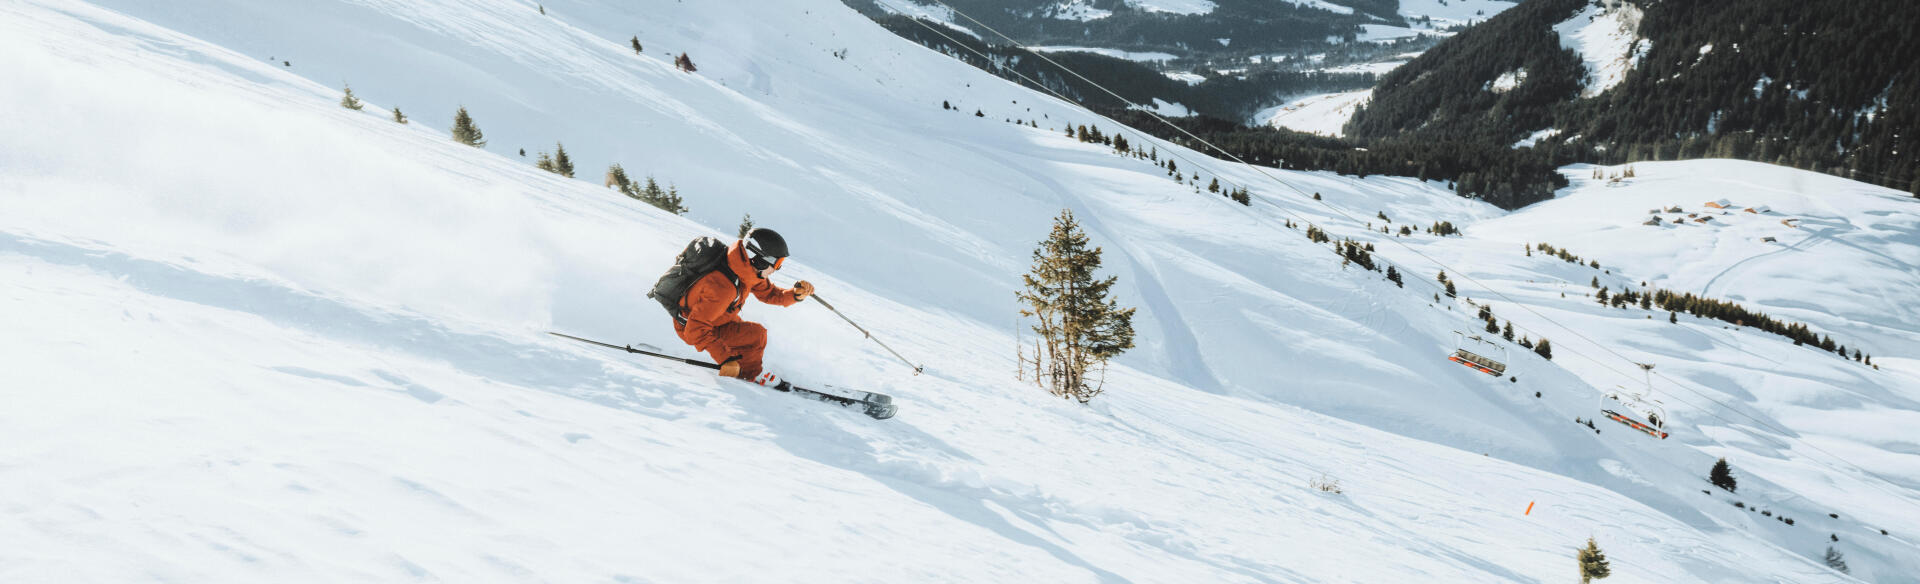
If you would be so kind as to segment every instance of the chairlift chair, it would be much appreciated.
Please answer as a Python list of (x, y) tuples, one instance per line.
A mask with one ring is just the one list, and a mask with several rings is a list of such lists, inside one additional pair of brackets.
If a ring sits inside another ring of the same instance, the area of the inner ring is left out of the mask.
[(1658, 400), (1635, 393), (1626, 392), (1623, 388), (1616, 386), (1620, 391), (1607, 393), (1600, 399), (1600, 410), (1608, 418), (1654, 437), (1665, 439), (1670, 435), (1664, 429), (1664, 425), (1668, 420), (1665, 409)]
[(1506, 371), (1507, 351), (1505, 347), (1484, 339), (1477, 335), (1468, 335), (1459, 331), (1454, 331), (1456, 342), (1454, 350), (1447, 359), (1478, 371), (1497, 377)]

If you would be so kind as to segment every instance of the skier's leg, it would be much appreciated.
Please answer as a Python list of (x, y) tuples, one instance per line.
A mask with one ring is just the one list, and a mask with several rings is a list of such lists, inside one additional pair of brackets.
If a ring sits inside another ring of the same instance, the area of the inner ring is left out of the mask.
[(716, 328), (719, 338), (710, 349), (709, 353), (717, 363), (723, 363), (731, 359), (739, 359), (739, 371), (735, 376), (742, 379), (753, 379), (762, 370), (762, 360), (767, 338), (766, 329), (761, 324), (745, 321), (738, 321)]

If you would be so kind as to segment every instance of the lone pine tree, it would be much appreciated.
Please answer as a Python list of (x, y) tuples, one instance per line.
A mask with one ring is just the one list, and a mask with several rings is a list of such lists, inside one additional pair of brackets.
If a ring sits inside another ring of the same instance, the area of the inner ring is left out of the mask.
[(1610, 576), (1610, 566), (1603, 552), (1598, 548), (1594, 538), (1590, 537), (1585, 547), (1578, 552), (1577, 556), (1582, 584), (1586, 584), (1596, 579), (1603, 579)]
[(570, 178), (574, 177), (574, 167), (562, 144), (556, 143), (557, 151), (554, 157), (554, 172), (563, 176)]
[(457, 111), (451, 132), (453, 140), (469, 146), (478, 147), (483, 147), (487, 144), (483, 133), (477, 126), (464, 107), (460, 107)]
[(1710, 470), (1709, 479), (1712, 484), (1731, 492), (1735, 492), (1737, 488), (1737, 482), (1730, 472), (1730, 468), (1725, 458), (1720, 458), (1713, 466)]
[(1088, 237), (1081, 229), (1070, 210), (1064, 210), (1055, 220), (1051, 234), (1034, 250), (1031, 272), (1022, 277), (1026, 288), (1016, 294), (1023, 304), (1020, 315), (1034, 319), (1032, 330), (1039, 336), (1032, 359), (1022, 356), (1021, 368), (1032, 365), (1036, 381), (1055, 395), (1087, 403), (1103, 391), (1104, 381), (1089, 381), (1087, 372), (1096, 365), (1103, 367), (1107, 361), (1134, 346), (1131, 318), (1136, 308), (1120, 308), (1109, 294), (1118, 277), (1096, 278), (1095, 272), (1101, 265), (1101, 247), (1088, 248)]
[(344, 87), (344, 94), (340, 102), (341, 107), (358, 111), (363, 109), (364, 105), (352, 92), (350, 85)]

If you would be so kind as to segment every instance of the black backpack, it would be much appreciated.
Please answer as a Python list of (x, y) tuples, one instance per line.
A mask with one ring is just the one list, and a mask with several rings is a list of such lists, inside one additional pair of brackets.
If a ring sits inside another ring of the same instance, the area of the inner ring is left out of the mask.
[(733, 284), (736, 292), (735, 305), (740, 304), (743, 282), (727, 266), (726, 256), (730, 245), (717, 238), (702, 236), (691, 241), (679, 255), (676, 261), (656, 283), (647, 296), (661, 303), (678, 325), (685, 325), (686, 319), (681, 302), (690, 288), (708, 273), (719, 271)]

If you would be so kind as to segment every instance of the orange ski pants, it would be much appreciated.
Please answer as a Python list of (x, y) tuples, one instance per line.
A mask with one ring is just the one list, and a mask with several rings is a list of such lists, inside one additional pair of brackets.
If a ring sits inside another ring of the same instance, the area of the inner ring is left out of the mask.
[(758, 323), (737, 320), (715, 328), (718, 338), (708, 346), (708, 354), (713, 358), (715, 363), (723, 363), (730, 359), (738, 358), (740, 363), (739, 379), (752, 379), (762, 371), (763, 365), (762, 361), (767, 342), (767, 332), (764, 326)]

